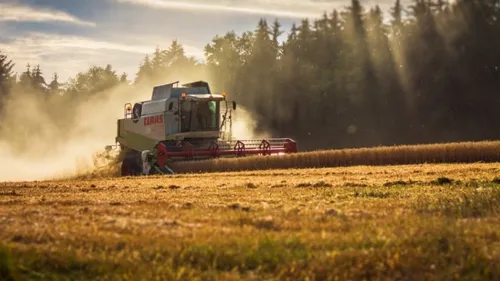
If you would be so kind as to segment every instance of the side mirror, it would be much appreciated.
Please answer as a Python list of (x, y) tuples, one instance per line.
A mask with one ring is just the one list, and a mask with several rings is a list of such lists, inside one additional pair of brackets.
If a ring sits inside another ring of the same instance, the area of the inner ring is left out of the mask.
[(234, 100), (232, 103), (233, 110), (236, 110), (237, 106), (236, 102)]

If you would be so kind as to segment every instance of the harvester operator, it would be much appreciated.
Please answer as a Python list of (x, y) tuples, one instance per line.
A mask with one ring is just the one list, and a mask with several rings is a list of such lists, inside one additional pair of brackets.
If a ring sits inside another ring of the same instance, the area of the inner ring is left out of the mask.
[(202, 103), (198, 103), (197, 117), (199, 129), (200, 128), (203, 130), (209, 129), (210, 125), (209, 121), (212, 114), (212, 111), (210, 107), (208, 102), (200, 102)]

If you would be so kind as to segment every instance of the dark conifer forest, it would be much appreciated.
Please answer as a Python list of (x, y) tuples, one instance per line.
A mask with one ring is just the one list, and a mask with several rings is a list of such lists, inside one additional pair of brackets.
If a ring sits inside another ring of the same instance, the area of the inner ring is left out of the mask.
[[(328, 11), (314, 19), (298, 21), (290, 30), (284, 30), (279, 21), (259, 20), (254, 30), (239, 34), (233, 32), (217, 35), (205, 47), (205, 61), (201, 63), (186, 55), (181, 41), (173, 41), (167, 49), (157, 48), (140, 63), (135, 77), (128, 77), (104, 62), (102, 66), (94, 66), (64, 83), (58, 80), (58, 76), (44, 73), (43, 66), (27, 66), (25, 73), (13, 74), (14, 63), (7, 53), (0, 51), (0, 110), (5, 113), (5, 105), (13, 96), (29, 93), (48, 105), (64, 105), (51, 115), (57, 127), (72, 126), (71, 109), (88, 98), (120, 85), (126, 87), (149, 86), (177, 81), (181, 77), (209, 81), (214, 91), (224, 92), (252, 113), (260, 129), (276, 137), (291, 137), (297, 141), (301, 150), (462, 141), (500, 139), (500, 0), (455, 0), (452, 5), (443, 0), (417, 0), (405, 7), (396, 0), (387, 19), (379, 7), (363, 7), (358, 0), (353, 0), (347, 9)], [(7, 133), (3, 127), (0, 133)]]

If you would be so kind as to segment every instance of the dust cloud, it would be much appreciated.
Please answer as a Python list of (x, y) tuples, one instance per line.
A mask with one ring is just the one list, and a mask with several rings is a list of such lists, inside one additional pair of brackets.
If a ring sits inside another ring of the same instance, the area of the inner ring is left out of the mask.
[(43, 180), (70, 177), (91, 172), (101, 166), (106, 165), (106, 161), (99, 155), (103, 152), (106, 145), (113, 145), (116, 134), (116, 120), (123, 117), (124, 103), (149, 99), (151, 94), (151, 88), (130, 88), (130, 86), (119, 86), (110, 90), (94, 94), (86, 100), (75, 103), (66, 99), (62, 102), (46, 101), (35, 94), (25, 93), (13, 93), (12, 98), (4, 102), (4, 113), (1, 120), (0, 151), (0, 181), (22, 181)]
[(257, 121), (253, 117), (250, 111), (244, 107), (240, 105), (238, 105), (236, 110), (232, 114), (233, 121), (232, 122), (232, 140), (243, 140), (262, 139), (271, 138), (270, 134), (266, 133), (267, 132), (261, 133), (257, 133)]

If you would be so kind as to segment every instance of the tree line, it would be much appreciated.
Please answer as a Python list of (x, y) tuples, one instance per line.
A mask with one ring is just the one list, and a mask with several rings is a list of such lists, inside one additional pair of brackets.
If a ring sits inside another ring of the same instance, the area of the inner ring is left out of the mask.
[(367, 9), (357, 0), (352, 0), (347, 8), (324, 13), (314, 20), (303, 19), (286, 32), (278, 21), (271, 22), (261, 19), (254, 30), (238, 34), (232, 31), (215, 37), (205, 47), (205, 62), (199, 62), (186, 54), (182, 45), (176, 40), (166, 49), (157, 48), (151, 55), (145, 55), (132, 82), (125, 74), (119, 74), (109, 65), (102, 67), (95, 66), (71, 79), (62, 86), (56, 76), (47, 84), (39, 67), (29, 68), (18, 77), (12, 74), (13, 62), (0, 52), (0, 97), (12, 95), (27, 87), (48, 102), (62, 102), (70, 108), (88, 97), (119, 85), (130, 87), (172, 82), (178, 80), (205, 80), (210, 82), (214, 91), (226, 91), (230, 97), (252, 112), (260, 129), (278, 137), (290, 137), (297, 140), (302, 150), (314, 149), (496, 139), (500, 136), (496, 123), (499, 118), (500, 94), (500, 0), (457, 0), (452, 3), (442, 0), (415, 0), (406, 7), (397, 0), (390, 10), (390, 17), (386, 18), (378, 5)]

